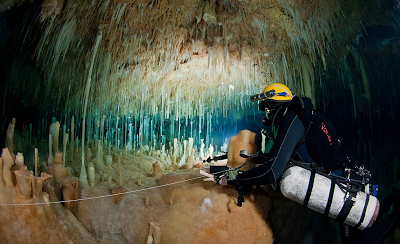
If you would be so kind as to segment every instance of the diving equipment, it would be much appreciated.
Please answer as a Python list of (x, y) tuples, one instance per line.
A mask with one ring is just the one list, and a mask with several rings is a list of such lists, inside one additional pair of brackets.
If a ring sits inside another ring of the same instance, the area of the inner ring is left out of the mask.
[(288, 198), (309, 208), (333, 218), (339, 222), (342, 222), (356, 228), (363, 230), (369, 227), (374, 223), (379, 212), (379, 202), (377, 198), (362, 191), (362, 185), (350, 187), (352, 183), (351, 179), (347, 180), (342, 180), (322, 174), (306, 168), (295, 165), (285, 170), (280, 181), (280, 189), (283, 195)]

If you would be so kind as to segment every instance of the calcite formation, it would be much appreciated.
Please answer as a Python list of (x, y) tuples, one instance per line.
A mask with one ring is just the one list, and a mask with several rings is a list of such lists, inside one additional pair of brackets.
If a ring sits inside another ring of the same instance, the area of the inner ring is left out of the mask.
[[(112, 240), (119, 243), (220, 243), (273, 243), (273, 235), (269, 226), (260, 211), (257, 201), (263, 198), (257, 199), (258, 196), (246, 197), (246, 204), (241, 208), (236, 206), (237, 192), (232, 188), (224, 188), (218, 185), (198, 179), (193, 181), (185, 181), (199, 176), (195, 172), (164, 175), (158, 182), (159, 187), (132, 194), (126, 194), (116, 205), (108, 198), (79, 202), (78, 212), (77, 216), (85, 227), (97, 236), (101, 236), (105, 240)], [(106, 189), (97, 188), (87, 193), (86, 197), (107, 193)], [(182, 181), (182, 183), (173, 185), (164, 186), (173, 183)]]

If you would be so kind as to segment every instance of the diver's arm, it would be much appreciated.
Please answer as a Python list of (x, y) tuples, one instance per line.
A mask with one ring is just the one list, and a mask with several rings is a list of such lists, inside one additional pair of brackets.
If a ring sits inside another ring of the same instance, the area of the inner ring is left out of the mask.
[(267, 156), (267, 160), (261, 165), (248, 171), (244, 171), (241, 175), (238, 183), (243, 186), (260, 185), (272, 184), (278, 179), (284, 170), (293, 152), (302, 139), (305, 131), (304, 127), (298, 116), (293, 112), (289, 112), (283, 119), (278, 130), (277, 138), (270, 152)]

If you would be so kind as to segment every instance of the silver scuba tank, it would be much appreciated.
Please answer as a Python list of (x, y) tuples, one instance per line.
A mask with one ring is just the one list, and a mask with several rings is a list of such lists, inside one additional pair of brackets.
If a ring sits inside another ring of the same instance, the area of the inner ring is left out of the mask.
[(299, 166), (293, 166), (284, 171), (280, 184), (280, 189), (284, 196), (292, 200), (318, 212), (329, 216), (339, 221), (362, 230), (370, 226), (374, 223), (379, 212), (379, 202), (377, 198), (361, 191), (355, 192), (350, 192), (346, 190), (345, 186), (341, 187), (339, 182), (333, 183), (331, 179), (315, 172)]

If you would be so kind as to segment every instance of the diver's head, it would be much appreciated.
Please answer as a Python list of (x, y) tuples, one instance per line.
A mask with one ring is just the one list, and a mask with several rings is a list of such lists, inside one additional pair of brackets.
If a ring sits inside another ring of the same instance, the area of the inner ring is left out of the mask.
[(288, 87), (282, 84), (278, 83), (274, 83), (265, 87), (261, 94), (265, 94), (265, 98), (259, 101), (259, 110), (264, 111), (266, 115), (263, 119), (263, 124), (267, 126), (271, 124), (273, 120), (278, 119), (278, 122), (282, 116), (276, 117), (279, 115), (284, 115), (288, 106), (290, 102), (294, 96)]

